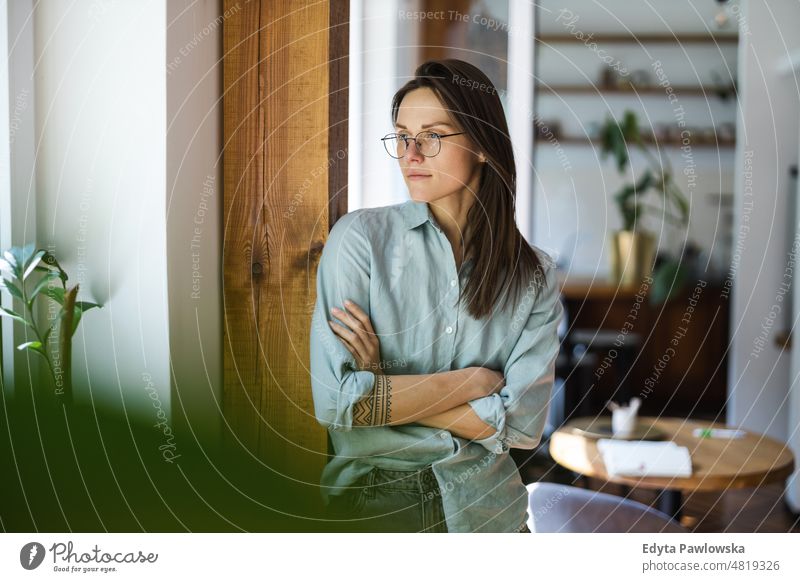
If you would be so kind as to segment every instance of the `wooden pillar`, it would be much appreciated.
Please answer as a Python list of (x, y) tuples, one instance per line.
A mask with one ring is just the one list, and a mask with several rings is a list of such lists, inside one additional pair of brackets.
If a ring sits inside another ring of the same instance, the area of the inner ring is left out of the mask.
[(309, 331), (314, 302), (317, 263), (331, 224), (346, 211), (348, 36), (348, 1), (225, 0), (225, 10), (240, 6), (224, 23), (224, 227), (224, 409), (226, 444), (245, 447), (288, 479), (315, 485), (327, 458), (327, 434), (314, 418), (309, 369)]

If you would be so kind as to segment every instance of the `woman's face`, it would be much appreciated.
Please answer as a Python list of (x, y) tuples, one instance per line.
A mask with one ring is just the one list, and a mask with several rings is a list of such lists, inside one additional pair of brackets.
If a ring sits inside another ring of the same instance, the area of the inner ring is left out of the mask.
[[(475, 192), (482, 165), (480, 152), (465, 133), (441, 139), (441, 151), (434, 157), (425, 157), (420, 154), (413, 140), (409, 141), (405, 156), (398, 161), (411, 197), (415, 201), (432, 202), (447, 196), (465, 191), (467, 186)], [(413, 137), (421, 131), (431, 131), (444, 135), (461, 131), (430, 88), (419, 88), (411, 91), (404, 97), (398, 109), (395, 132)], [(413, 177), (421, 173), (424, 177)]]

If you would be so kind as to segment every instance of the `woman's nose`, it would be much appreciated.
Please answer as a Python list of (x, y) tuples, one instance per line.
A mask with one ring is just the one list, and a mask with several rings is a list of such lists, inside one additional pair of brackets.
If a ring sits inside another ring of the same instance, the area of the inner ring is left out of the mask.
[(407, 143), (405, 157), (408, 159), (421, 160), (425, 158), (419, 152), (416, 141), (408, 139)]

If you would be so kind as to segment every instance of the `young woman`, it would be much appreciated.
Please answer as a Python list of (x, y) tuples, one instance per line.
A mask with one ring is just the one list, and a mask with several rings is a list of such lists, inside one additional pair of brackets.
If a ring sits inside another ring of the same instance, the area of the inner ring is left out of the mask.
[(527, 243), (515, 225), (515, 163), (502, 106), (494, 86), (480, 70), (466, 62), (451, 59), (425, 62), (394, 97), (391, 109), (394, 131), (381, 140), (388, 154), (397, 159), (411, 198), (402, 204), (353, 211), (336, 221), (324, 248), (317, 273), (317, 296), (311, 330), (311, 374), (316, 419), (329, 431), (336, 454), (322, 472), (322, 497), (343, 528), (361, 531), (456, 532), (527, 532), (527, 492), (508, 449), (533, 449), (540, 441), (547, 416), (559, 344), (557, 331), (562, 315), (554, 263), (543, 251)]

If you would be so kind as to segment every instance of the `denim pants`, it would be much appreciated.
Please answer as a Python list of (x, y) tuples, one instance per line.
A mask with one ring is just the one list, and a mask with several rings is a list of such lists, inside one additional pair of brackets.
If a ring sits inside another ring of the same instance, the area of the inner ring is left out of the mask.
[[(413, 471), (391, 470), (375, 467), (357, 481), (343, 494), (331, 497), (328, 507), (330, 518), (340, 520), (339, 525), (343, 531), (369, 532), (448, 533), (438, 482), (429, 464), (422, 469)], [(521, 533), (531, 533), (524, 522), (517, 531)]]

